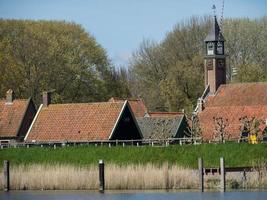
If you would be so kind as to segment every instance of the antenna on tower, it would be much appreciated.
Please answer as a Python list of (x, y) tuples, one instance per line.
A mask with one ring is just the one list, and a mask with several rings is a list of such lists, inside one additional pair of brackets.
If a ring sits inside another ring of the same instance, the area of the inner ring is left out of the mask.
[(220, 28), (219, 36), (218, 40), (220, 43), (220, 38), (222, 34), (223, 25), (223, 21), (224, 7), (224, 0), (222, 0), (222, 6), (220, 20), (219, 24)]
[(222, 30), (223, 22), (224, 8), (224, 0), (222, 0), (222, 7), (221, 12), (220, 25), (220, 26)]

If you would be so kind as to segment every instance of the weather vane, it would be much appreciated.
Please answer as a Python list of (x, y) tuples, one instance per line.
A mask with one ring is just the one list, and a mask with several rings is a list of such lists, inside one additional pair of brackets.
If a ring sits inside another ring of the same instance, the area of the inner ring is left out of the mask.
[(216, 16), (216, 6), (214, 4), (212, 7), (214, 16)]

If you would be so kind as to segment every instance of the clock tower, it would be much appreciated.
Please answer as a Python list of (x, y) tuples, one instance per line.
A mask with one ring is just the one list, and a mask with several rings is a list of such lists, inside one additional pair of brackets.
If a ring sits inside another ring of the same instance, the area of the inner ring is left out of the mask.
[(209, 33), (205, 39), (204, 41), (205, 43), (205, 52), (204, 63), (205, 71), (204, 69), (205, 77), (205, 89), (209, 84), (210, 88), (210, 94), (213, 95), (221, 84), (226, 84), (226, 57), (224, 53), (224, 38), (222, 34), (215, 15), (214, 15), (214, 19)]

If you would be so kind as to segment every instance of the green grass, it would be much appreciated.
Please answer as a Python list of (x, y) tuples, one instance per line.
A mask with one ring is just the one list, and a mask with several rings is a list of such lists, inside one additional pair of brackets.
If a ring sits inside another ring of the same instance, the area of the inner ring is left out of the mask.
[(252, 145), (243, 143), (239, 144), (229, 143), (227, 144), (216, 144), (188, 145), (180, 146), (178, 145), (161, 148), (162, 147), (148, 147), (150, 146), (142, 147), (112, 147), (110, 148), (106, 146), (100, 147), (89, 146), (75, 147), (67, 147), (54, 149), (49, 147), (43, 148), (39, 147), (0, 149), (0, 162), (3, 163), (3, 160), (9, 160), (12, 165), (37, 163), (42, 164), (66, 164), (83, 165), (97, 164), (99, 159), (103, 159), (106, 164), (113, 163), (121, 165), (130, 164), (142, 164), (151, 163), (160, 165), (166, 162), (170, 164), (177, 164), (181, 166), (193, 168), (197, 168), (197, 158), (201, 156), (204, 160), (204, 167), (219, 167), (219, 158), (223, 156), (225, 159), (226, 166), (247, 166), (256, 165), (261, 162), (267, 161), (267, 144), (262, 144)]

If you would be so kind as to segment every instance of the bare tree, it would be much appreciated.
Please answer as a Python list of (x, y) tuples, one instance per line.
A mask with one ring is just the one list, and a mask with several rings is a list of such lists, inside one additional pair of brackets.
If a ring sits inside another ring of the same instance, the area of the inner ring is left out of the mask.
[(188, 127), (186, 131), (185, 130), (185, 135), (186, 135), (192, 138), (200, 137), (202, 136), (202, 132), (198, 116), (197, 115), (193, 115), (190, 119), (189, 117), (187, 124), (188, 122)]
[(226, 140), (224, 139), (229, 139), (231, 135), (230, 134), (227, 130), (228, 125), (229, 127), (228, 119), (225, 119), (221, 117), (213, 117), (214, 123), (214, 128), (213, 137), (215, 141), (223, 142)]

